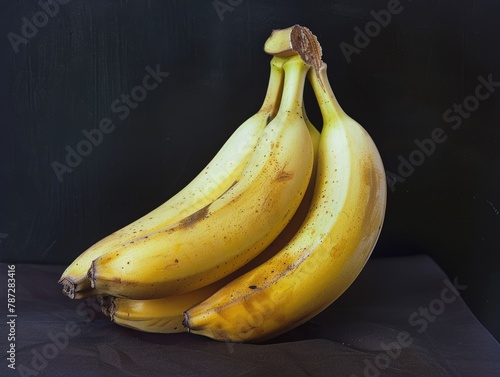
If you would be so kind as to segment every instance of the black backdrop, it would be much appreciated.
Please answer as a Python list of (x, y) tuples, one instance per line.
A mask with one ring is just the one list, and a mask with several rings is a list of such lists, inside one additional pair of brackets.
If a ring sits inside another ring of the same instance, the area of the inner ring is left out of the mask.
[[(498, 46), (500, 3), (496, 1), (421, 0), (257, 1), (241, 0), (201, 1), (79, 1), (59, 0), (59, 4), (24, 0), (4, 4), (0, 13), (1, 146), (0, 244), (2, 261), (66, 264), (97, 240), (151, 210), (184, 186), (210, 159), (236, 127), (259, 108), (267, 84), (269, 57), (261, 50), (272, 29), (288, 27), (296, 23), (309, 27), (320, 39), (335, 93), (346, 111), (367, 129), (379, 147), (389, 178), (387, 218), (373, 258), (425, 253), (433, 257), (451, 278), (468, 287), (462, 295), (477, 317), (499, 340), (500, 336), (500, 269), (499, 265), (500, 185), (500, 55)], [(309, 89), (305, 91), (309, 112), (316, 125), (321, 123)], [(149, 71), (156, 71), (157, 84), (147, 92), (140, 88)], [(66, 157), (78, 149), (84, 157)], [(104, 128), (102, 140), (93, 129)], [(93, 135), (95, 145), (91, 145), (86, 135)], [(121, 97), (132, 94), (137, 100)]]

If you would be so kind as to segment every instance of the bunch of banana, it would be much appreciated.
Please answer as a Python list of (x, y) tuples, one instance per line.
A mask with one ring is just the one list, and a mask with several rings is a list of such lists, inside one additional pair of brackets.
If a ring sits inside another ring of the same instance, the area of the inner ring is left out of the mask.
[(64, 271), (59, 281), (63, 286), (63, 293), (71, 298), (82, 298), (99, 293), (92, 288), (87, 273), (93, 260), (108, 252), (113, 251), (137, 238), (166, 227), (177, 222), (207, 206), (221, 195), (240, 179), (243, 170), (265, 127), (275, 116), (279, 107), (283, 83), (283, 71), (282, 66), (284, 59), (280, 57), (272, 57), (270, 65), (270, 74), (268, 86), (264, 101), (258, 112), (238, 127), (207, 166), (186, 186), (179, 192), (157, 208), (128, 225), (114, 232), (93, 245), (76, 258)]
[(266, 262), (227, 284), (207, 299), (186, 311), (184, 324), (188, 331), (222, 341), (241, 342), (259, 342), (277, 336), (303, 323), (316, 315), (332, 303), (347, 289), (362, 270), (374, 247), (380, 233), (385, 213), (386, 199), (385, 173), (379, 153), (368, 133), (342, 110), (335, 97), (327, 77), (326, 64), (322, 63), (318, 70), (309, 72), (309, 77), (323, 117), (323, 124), (318, 153), (317, 174), (311, 206), (305, 220), (295, 235), (282, 249)]
[(314, 156), (311, 136), (302, 115), (302, 95), (306, 77), (309, 67), (298, 55), (287, 59), (283, 64), (284, 78), (283, 91), (279, 108), (275, 117), (264, 129), (239, 178), (220, 196), (208, 205), (175, 223), (136, 238), (93, 260), (88, 273), (92, 288), (111, 296), (138, 299), (151, 299), (188, 292), (210, 284), (234, 272), (262, 252), (281, 232), (292, 218), (303, 198), (311, 177)]
[[(209, 165), (183, 190), (156, 210), (95, 244), (71, 264), (61, 278), (65, 294), (73, 298), (100, 294), (102, 310), (117, 324), (146, 332), (170, 333), (187, 331), (221, 341), (242, 342), (259, 342), (286, 332), (315, 316), (338, 298), (350, 285), (362, 270), (378, 239), (384, 218), (386, 202), (385, 174), (379, 153), (368, 133), (342, 110), (331, 89), (317, 38), (305, 27), (297, 26), (272, 32), (263, 49), (272, 56), (270, 80), (265, 102), (260, 111), (236, 131)], [(321, 134), (310, 122), (304, 110), (303, 91), (307, 78), (311, 84), (323, 118)]]
[[(154, 299), (137, 300), (110, 296), (104, 296), (100, 298), (102, 312), (117, 324), (140, 331), (158, 333), (173, 333), (186, 332), (187, 328), (183, 326), (184, 314), (185, 310), (206, 299), (229, 282), (263, 263), (275, 255), (290, 240), (300, 227), (306, 216), (312, 200), (316, 170), (316, 163), (314, 163), (312, 175), (306, 192), (295, 214), (285, 228), (271, 244), (255, 258), (233, 273), (213, 283), (195, 290), (181, 294)], [(312, 124), (304, 111), (303, 115), (311, 136), (316, 159), (319, 143), (320, 133)]]

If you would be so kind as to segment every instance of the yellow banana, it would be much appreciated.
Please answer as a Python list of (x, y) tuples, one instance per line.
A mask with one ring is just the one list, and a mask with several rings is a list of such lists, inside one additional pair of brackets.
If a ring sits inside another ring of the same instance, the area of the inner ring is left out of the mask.
[(299, 56), (288, 58), (283, 64), (285, 74), (282, 98), (277, 115), (266, 127), (239, 180), (232, 185), (223, 195), (202, 209), (173, 225), (136, 239), (94, 260), (89, 272), (92, 287), (109, 295), (134, 299), (150, 299), (188, 292), (207, 285), (235, 271), (263, 251), (285, 227), (297, 209), (306, 191), (311, 175), (314, 155), (311, 138), (302, 115), (302, 96), (305, 79), (309, 67)]
[(174, 333), (185, 332), (186, 330), (182, 324), (183, 316), (183, 311), (206, 298), (216, 291), (218, 287), (222, 287), (224, 283), (222, 280), (209, 285), (187, 293), (157, 299), (143, 300), (134, 300), (122, 298), (108, 297), (101, 303), (102, 312), (110, 317), (113, 322), (122, 326), (146, 332), (161, 333)]
[(303, 224), (291, 241), (271, 259), (226, 285), (209, 298), (186, 311), (184, 324), (190, 332), (222, 341), (241, 342), (259, 342), (276, 336), (296, 327), (318, 314), (338, 298), (350, 285), (362, 270), (376, 243), (382, 227), (386, 204), (386, 188), (384, 168), (378, 150), (367, 132), (340, 108), (329, 83), (324, 63), (318, 70), (309, 72), (309, 77), (320, 107), (323, 120), (318, 159), (317, 176), (311, 208)]
[(93, 260), (108, 252), (119, 248), (122, 244), (175, 223), (206, 206), (225, 192), (234, 182), (238, 180), (265, 127), (275, 116), (279, 107), (283, 82), (282, 64), (284, 59), (277, 57), (272, 57), (270, 65), (271, 71), (267, 91), (264, 102), (259, 111), (240, 126), (230, 137), (211, 161), (187, 186), (167, 201), (149, 213), (101, 240), (86, 250), (71, 263), (63, 273), (59, 281), (63, 286), (63, 293), (72, 298), (85, 297), (99, 293), (94, 290), (90, 289), (90, 282), (87, 278), (87, 272)]
[[(235, 272), (220, 280), (201, 288), (178, 295), (155, 299), (145, 300), (135, 300), (123, 298), (108, 297), (101, 302), (102, 311), (112, 319), (116, 324), (144, 332), (163, 333), (179, 333), (187, 330), (182, 324), (184, 317), (184, 311), (207, 298), (229, 282), (263, 263), (277, 253), (293, 236), (299, 228), (306, 216), (311, 203), (314, 186), (314, 179), (316, 167), (314, 166), (310, 182), (305, 195), (299, 207), (291, 220), (275, 240), (262, 253)], [(310, 133), (316, 158), (321, 133), (311, 124), (304, 111), (304, 117)]]

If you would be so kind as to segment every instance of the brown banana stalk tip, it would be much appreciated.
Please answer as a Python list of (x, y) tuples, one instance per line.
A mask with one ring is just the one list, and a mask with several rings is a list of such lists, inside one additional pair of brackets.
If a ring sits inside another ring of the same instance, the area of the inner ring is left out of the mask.
[(75, 297), (75, 284), (71, 281), (66, 278), (64, 278), (60, 280), (59, 283), (63, 285), (63, 291), (62, 289), (63, 294), (67, 296), (71, 299), (74, 299)]
[[(286, 57), (296, 54), (300, 55), (303, 61), (313, 68), (318, 78), (320, 78), (319, 71), (323, 65), (322, 56), (322, 48), (316, 36), (306, 27), (298, 25), (295, 25), (285, 29), (277, 29), (272, 31), (271, 35), (263, 46), (266, 53), (277, 56)], [(323, 81), (320, 81), (324, 89)]]
[(114, 319), (114, 314), (116, 313), (116, 309), (115, 298), (116, 297), (105, 295), (101, 296), (98, 296), (98, 300), (100, 304), (102, 313), (110, 317), (111, 321), (115, 320)]
[(315, 69), (315, 71), (318, 71), (322, 64), (322, 49), (316, 37), (307, 27), (298, 26), (293, 28), (291, 35), (292, 41), (292, 45), (296, 50), (304, 61), (309, 65)]

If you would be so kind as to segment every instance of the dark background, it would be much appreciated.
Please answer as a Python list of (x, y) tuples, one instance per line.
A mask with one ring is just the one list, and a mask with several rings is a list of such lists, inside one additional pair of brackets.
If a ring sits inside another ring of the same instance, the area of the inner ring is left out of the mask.
[[(490, 98), (478, 101), (475, 111), (466, 114), (457, 130), (442, 115), (474, 93), (481, 77), (500, 82), (500, 54), (498, 46), (500, 3), (496, 1), (400, 1), (399, 12), (361, 48), (355, 44), (356, 26), (363, 30), (379, 11), (388, 7), (388, 1), (278, 1), (221, 0), (227, 7), (218, 13), (214, 1), (69, 1), (15, 52), (8, 33), (22, 34), (23, 16), (30, 20), (41, 9), (37, 2), (22, 0), (3, 5), (0, 15), (0, 105), (1, 137), (0, 248), (2, 261), (50, 264), (68, 264), (89, 245), (161, 204), (185, 185), (201, 170), (240, 123), (259, 109), (267, 85), (270, 57), (263, 52), (263, 45), (272, 29), (288, 27), (296, 23), (309, 27), (319, 38), (334, 91), (345, 110), (368, 130), (378, 146), (388, 173), (401, 175), (398, 180), (390, 180), (386, 221), (373, 258), (428, 253), (452, 279), (467, 287), (462, 296), (477, 317), (496, 338), (500, 340), (500, 269), (499, 265), (500, 191), (500, 87), (493, 88)], [(116, 127), (60, 182), (51, 165), (55, 160), (64, 164), (68, 146), (74, 148), (85, 138), (81, 131), (95, 129), (103, 118), (110, 118)], [(122, 121), (110, 104), (142, 83), (148, 65), (170, 74)], [(417, 156), (415, 140), (429, 139), (436, 128), (442, 128), (447, 138), (411, 170), (400, 161)], [(322, 124), (309, 87), (305, 99), (312, 120), (318, 125)], [(346, 59), (341, 46), (359, 48)]]

